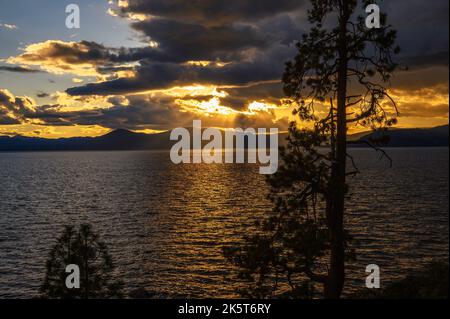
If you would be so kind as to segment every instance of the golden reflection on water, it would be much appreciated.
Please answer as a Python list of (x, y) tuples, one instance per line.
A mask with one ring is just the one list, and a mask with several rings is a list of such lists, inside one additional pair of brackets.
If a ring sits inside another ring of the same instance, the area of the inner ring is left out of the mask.
[[(196, 285), (191, 287), (193, 294), (199, 293), (213, 283), (219, 288), (218, 295), (230, 293), (226, 287), (230, 285), (225, 277), (232, 267), (225, 262), (222, 252), (223, 246), (239, 240), (243, 233), (237, 229), (253, 228), (253, 217), (257, 212), (252, 213), (252, 207), (257, 210), (256, 206), (250, 202), (246, 203), (243, 194), (256, 191), (248, 188), (258, 188), (263, 186), (263, 178), (260, 179), (260, 183), (250, 183), (242, 185), (243, 174), (247, 174), (255, 168), (245, 164), (238, 168), (224, 164), (191, 164), (185, 168), (190, 171), (186, 174), (183, 186), (184, 192), (183, 197), (190, 199), (184, 202), (184, 209), (178, 217), (182, 222), (176, 223), (168, 235), (166, 245), (172, 249), (164, 255), (173, 268), (169, 276), (174, 277), (165, 279), (176, 283), (171, 292), (176, 293), (179, 289), (178, 285), (185, 286), (186, 274), (189, 274), (189, 282)], [(219, 290), (222, 285), (224, 291)], [(233, 293), (228, 296), (237, 296)], [(241, 207), (245, 206), (245, 212)]]

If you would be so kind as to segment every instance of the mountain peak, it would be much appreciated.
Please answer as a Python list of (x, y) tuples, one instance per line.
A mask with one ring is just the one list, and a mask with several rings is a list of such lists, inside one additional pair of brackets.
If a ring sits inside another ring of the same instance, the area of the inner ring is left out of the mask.
[(137, 134), (137, 133), (124, 129), (116, 129), (104, 135), (104, 137), (108, 136), (109, 137), (115, 137), (128, 136)]

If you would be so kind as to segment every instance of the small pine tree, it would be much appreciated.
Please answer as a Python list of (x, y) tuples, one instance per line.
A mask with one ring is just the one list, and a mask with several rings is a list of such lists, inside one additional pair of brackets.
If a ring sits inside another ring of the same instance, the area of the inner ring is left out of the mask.
[[(46, 273), (44, 281), (41, 287), (41, 293), (44, 298), (61, 299), (96, 299), (119, 298), (123, 296), (122, 289), (123, 285), (121, 282), (114, 279), (114, 265), (105, 243), (100, 240), (98, 235), (93, 232), (92, 227), (88, 224), (82, 224), (77, 231), (73, 226), (65, 226), (64, 232), (57, 240), (49, 255), (46, 265)], [(66, 285), (66, 279), (69, 274), (66, 271), (66, 267), (72, 264), (77, 265), (80, 270), (80, 288), (67, 289)]]

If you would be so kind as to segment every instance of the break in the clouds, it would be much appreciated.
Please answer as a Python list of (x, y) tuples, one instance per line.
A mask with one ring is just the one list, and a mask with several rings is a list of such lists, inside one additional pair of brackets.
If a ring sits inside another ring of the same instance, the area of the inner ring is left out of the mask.
[[(6, 59), (9, 65), (0, 66), (0, 72), (34, 73), (38, 70), (57, 75), (70, 75), (73, 83), (52, 107), (37, 107), (33, 112), (7, 111), (5, 106), (2, 110), (2, 122), (20, 121), (27, 117), (44, 125), (100, 125), (107, 128), (160, 129), (183, 125), (194, 117), (203, 116), (215, 126), (226, 126), (238, 123), (280, 125), (286, 121), (275, 110), (284, 107), (282, 89), (280, 81), (286, 61), (292, 59), (296, 53), (295, 43), (310, 26), (306, 18), (309, 0), (228, 0), (119, 0), (110, 2), (109, 14), (128, 23), (142, 45), (116, 47), (106, 46), (100, 39), (87, 41), (65, 41), (53, 39), (25, 45), (21, 53)], [(392, 81), (392, 91), (398, 100), (401, 113), (407, 117), (448, 118), (445, 108), (448, 94), (448, 0), (418, 1), (378, 1), (383, 12), (388, 12), (389, 21), (398, 31), (398, 42), (402, 50), (398, 60), (409, 67), (409, 71), (398, 72)], [(91, 98), (102, 104), (94, 108), (78, 107), (81, 102)], [(188, 90), (173, 95), (174, 88), (194, 88), (192, 92)], [(422, 98), (414, 92), (427, 92)], [(47, 99), (53, 94), (36, 96)], [(70, 110), (71, 105), (77, 105), (76, 110)]]

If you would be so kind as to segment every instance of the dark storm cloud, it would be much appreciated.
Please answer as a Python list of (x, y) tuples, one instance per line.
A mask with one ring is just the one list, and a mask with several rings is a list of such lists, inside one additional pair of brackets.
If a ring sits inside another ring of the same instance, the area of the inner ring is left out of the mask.
[(403, 65), (414, 69), (421, 68), (425, 68), (435, 66), (448, 66), (449, 62), (449, 53), (450, 52), (446, 51), (439, 52), (428, 54), (412, 56), (404, 56), (400, 57), (399, 62)]
[[(129, 1), (129, 6), (123, 9), (128, 13), (136, 13), (157, 16), (150, 19), (133, 23), (132, 27), (159, 44), (157, 48), (153, 47), (129, 49), (123, 48), (110, 57), (115, 61), (140, 61), (135, 78), (122, 78), (68, 89), (67, 92), (72, 95), (133, 93), (141, 90), (162, 89), (177, 85), (194, 83), (224, 85), (246, 85), (250, 83), (279, 80), (282, 74), (285, 61), (295, 56), (292, 43), (301, 37), (302, 31), (306, 26), (304, 16), (300, 12), (284, 14), (304, 6), (301, 2), (281, 1), (279, 9), (274, 8), (276, 1), (238, 1), (229, 3), (221, 1)], [(448, 13), (442, 12), (449, 4), (445, 1), (435, 0), (431, 5), (414, 0), (409, 4), (396, 0), (381, 3), (381, 7), (389, 12), (391, 24), (398, 29), (400, 44), (403, 48), (403, 52), (398, 58), (399, 62), (412, 68), (428, 68), (435, 65), (448, 65)], [(181, 63), (191, 60), (229, 61), (233, 63), (222, 68), (211, 66), (206, 67), (190, 66)], [(233, 101), (231, 96), (228, 101), (235, 107), (243, 101)], [(252, 20), (252, 25), (244, 25), (235, 22), (244, 22)], [(411, 23), (411, 17), (417, 17), (417, 23)], [(247, 54), (255, 54), (255, 58), (249, 58)], [(277, 49), (280, 54), (273, 54)]]
[(381, 1), (381, 9), (385, 11), (388, 15), (388, 22), (394, 26), (398, 31), (398, 43), (402, 50), (399, 58), (401, 62), (407, 63), (410, 68), (421, 67), (425, 65), (448, 65), (449, 27), (448, 29), (449, 17), (449, 4), (448, 0), (434, 0), (430, 1), (414, 0), (405, 1), (400, 0)]
[[(449, 4), (447, 0), (435, 0), (431, 1), (413, 0), (405, 2), (404, 0), (392, 0), (388, 1), (373, 1), (381, 6), (382, 11), (388, 13), (389, 21), (398, 31), (398, 42), (402, 49), (400, 60), (410, 62), (411, 68), (417, 64), (431, 63), (435, 64), (448, 63), (448, 59), (445, 59), (445, 52), (448, 57), (448, 9)], [(128, 7), (123, 10), (129, 13), (138, 13), (152, 15), (189, 23), (197, 23), (203, 25), (228, 25), (233, 22), (252, 21), (254, 25), (260, 26), (266, 21), (260, 19), (275, 19), (280, 12), (292, 12), (300, 8), (304, 11), (308, 5), (308, 1), (274, 1), (270, 0), (264, 1), (259, 0), (251, 1), (209, 1), (211, 0), (189, 2), (182, 0), (177, 1), (169, 0), (149, 1), (131, 0)], [(286, 15), (285, 16), (279, 20), (280, 25), (274, 29), (267, 28), (263, 31), (270, 34), (278, 33), (278, 39), (281, 40), (280, 33), (274, 30), (282, 30), (286, 32), (293, 27)], [(301, 34), (297, 33), (296, 37), (292, 37), (296, 32), (298, 27), (294, 27), (292, 31), (283, 36), (288, 39), (300, 39)], [(299, 22), (306, 28), (305, 19)], [(441, 55), (439, 59), (431, 58), (437, 54)], [(297, 20), (302, 20), (300, 15), (294, 15)]]
[(279, 44), (287, 46), (293, 43), (302, 33), (302, 29), (287, 15), (274, 16), (256, 24), (237, 24), (221, 26), (208, 26), (158, 18), (133, 23), (132, 27), (152, 41), (158, 43), (157, 47), (151, 46), (135, 48), (122, 48), (115, 50), (111, 57), (111, 62), (122, 62), (139, 61), (144, 59), (157, 62), (183, 63), (189, 61), (205, 61), (238, 62), (246, 59), (247, 50), (266, 51)]
[(148, 61), (142, 61), (140, 66), (136, 68), (137, 75), (133, 78), (122, 78), (110, 81), (99, 83), (92, 83), (84, 86), (71, 88), (66, 91), (71, 95), (106, 95), (131, 93), (143, 90), (151, 90), (162, 89), (177, 85), (185, 85), (194, 83), (199, 84), (232, 85), (245, 85), (256, 82), (278, 79), (281, 77), (284, 63), (295, 52), (294, 48), (280, 45), (267, 52), (259, 52), (250, 60), (237, 63), (228, 64), (222, 67), (213, 65), (205, 67), (193, 65), (154, 62)]
[[(270, 33), (264, 33), (254, 26), (244, 25), (214, 26), (210, 27), (201, 25), (156, 18), (146, 21), (137, 22), (132, 25), (134, 29), (143, 33), (159, 44), (161, 50), (178, 61), (199, 60), (216, 60), (214, 59), (229, 60), (226, 55), (232, 55), (237, 52), (249, 48), (265, 48), (278, 39), (270, 36)], [(177, 58), (177, 55), (183, 55)]]
[(221, 0), (193, 0), (189, 1), (181, 0), (128, 0), (128, 7), (122, 8), (122, 13), (138, 13), (153, 16), (160, 16), (179, 21), (192, 21), (198, 24), (207, 25), (220, 25), (229, 24), (234, 22), (253, 21), (275, 15), (283, 12), (287, 12), (300, 9), (308, 2), (304, 0), (229, 0), (225, 1)]

